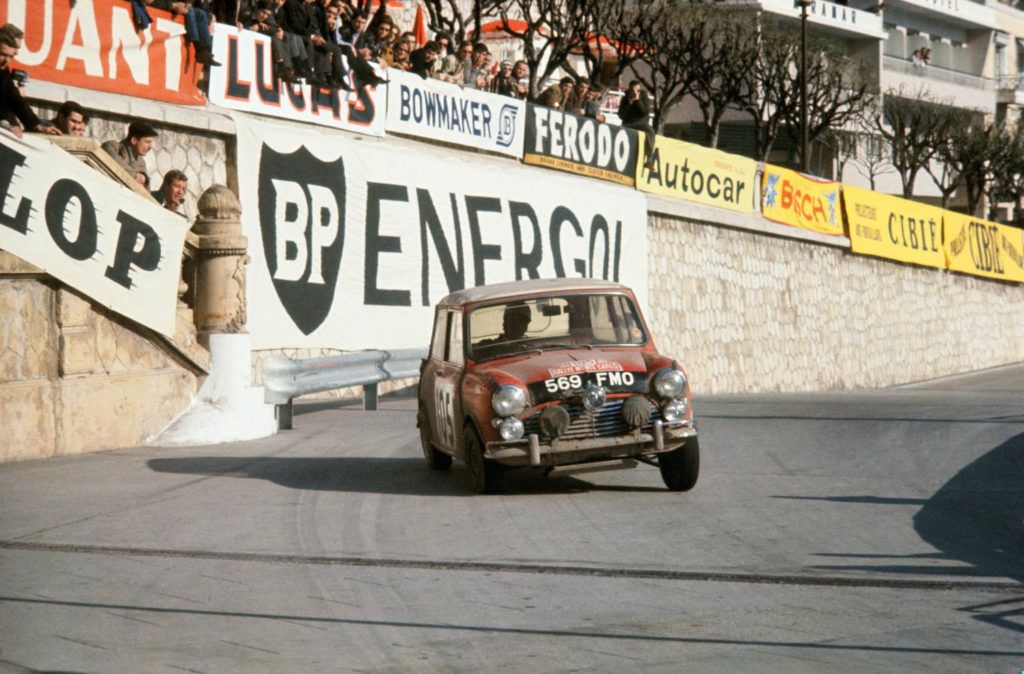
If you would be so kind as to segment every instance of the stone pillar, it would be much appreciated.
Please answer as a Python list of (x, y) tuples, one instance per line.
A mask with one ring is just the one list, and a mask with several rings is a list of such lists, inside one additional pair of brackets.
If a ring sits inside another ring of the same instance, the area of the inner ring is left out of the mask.
[(198, 248), (196, 258), (194, 319), (200, 343), (209, 348), (210, 335), (244, 333), (246, 325), (246, 276), (245, 267), (249, 261), (246, 238), (243, 234), (240, 218), (241, 206), (236, 196), (226, 186), (217, 184), (207, 189), (198, 200), (198, 215), (192, 230), (198, 237)]

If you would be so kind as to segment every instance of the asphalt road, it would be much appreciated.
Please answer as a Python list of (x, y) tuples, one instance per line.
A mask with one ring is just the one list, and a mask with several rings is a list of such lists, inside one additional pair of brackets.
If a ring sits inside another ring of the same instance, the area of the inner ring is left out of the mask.
[(1024, 667), (1024, 364), (883, 391), (697, 398), (704, 469), (694, 492), (666, 492), (655, 467), (555, 479), (516, 475), (506, 496), (473, 496), (465, 466), (434, 474), (425, 467), (414, 426), (415, 400), (390, 398), (377, 413), (340, 405), (296, 405), (295, 429), (261, 441), (192, 448), (142, 448), (0, 465), (0, 671), (131, 672), (478, 672), (623, 672), (1020, 672)]

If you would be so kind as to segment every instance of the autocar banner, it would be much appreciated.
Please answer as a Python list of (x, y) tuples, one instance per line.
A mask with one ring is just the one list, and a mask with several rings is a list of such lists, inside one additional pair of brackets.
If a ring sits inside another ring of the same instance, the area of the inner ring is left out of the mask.
[(354, 87), (352, 91), (316, 89), (305, 83), (290, 84), (279, 80), (274, 73), (271, 40), (262, 34), (217, 23), (213, 35), (213, 50), (215, 58), (224, 65), (210, 70), (209, 95), (210, 103), (227, 108), (380, 136), (384, 134), (385, 103), (384, 86), (376, 87), (353, 79)]
[(388, 105), (386, 119), (386, 131), (437, 140), (511, 156), (518, 158), (522, 155), (525, 103), (516, 99), (460, 86), (432, 78), (424, 79), (414, 74), (393, 69), (388, 69)]
[(527, 104), (525, 139), (522, 158), (525, 163), (548, 167), (630, 186), (635, 185), (635, 172), (638, 150), (638, 132), (624, 127), (602, 123), (594, 119), (539, 105)]
[(182, 254), (188, 221), (110, 179), (40, 137), (27, 133), (21, 140), (3, 131), (0, 135), (0, 248), (35, 266), (111, 310), (163, 334), (173, 336)]
[(678, 198), (749, 214), (754, 212), (757, 193), (756, 179), (757, 161), (743, 157), (658, 135), (655, 140), (650, 169), (644, 166), (646, 157), (642, 156), (638, 162), (636, 180), (637, 188), (643, 191), (669, 197)]
[(1024, 231), (1018, 228), (982, 220), (950, 211), (944, 211), (944, 248), (949, 270), (1008, 281), (1024, 282)]
[(530, 278), (587, 277), (616, 280), (635, 288), (642, 302), (646, 297), (647, 271), (646, 206), (643, 196), (634, 191), (551, 174), (518, 164), (460, 156), (327, 133), (314, 135), (236, 114), (242, 219), (252, 261), (248, 269), (248, 326), (256, 349), (295, 347), (351, 349), (421, 347), (428, 343), (435, 303), (450, 292), (465, 287)]
[(824, 234), (842, 236), (844, 231), (840, 203), (838, 182), (818, 180), (784, 168), (766, 164), (762, 177), (761, 206), (764, 217), (775, 222)]
[(863, 254), (938, 268), (946, 268), (942, 239), (942, 224), (944, 211), (940, 208), (843, 184), (842, 190), (851, 248), (854, 253)]
[(195, 63), (191, 49), (185, 41), (184, 19), (162, 10), (147, 9), (152, 21), (142, 32), (135, 28), (130, 3), (119, 0), (96, 0), (73, 2), (62, 0), (4, 0), (0, 5), (0, 25), (11, 23), (21, 28), (26, 36), (12, 68), (26, 68), (33, 79), (187, 105), (203, 105), (207, 102), (197, 86), (202, 67)]

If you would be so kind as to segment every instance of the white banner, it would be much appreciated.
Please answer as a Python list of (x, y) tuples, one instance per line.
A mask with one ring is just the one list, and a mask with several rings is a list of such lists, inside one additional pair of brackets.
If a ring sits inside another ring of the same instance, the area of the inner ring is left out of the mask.
[(0, 248), (30, 263), (109, 309), (163, 334), (173, 335), (182, 252), (188, 221), (111, 180), (42, 138), (27, 133), (21, 140), (6, 132), (0, 132)]
[(421, 347), (429, 343), (434, 304), (445, 295), (464, 287), (529, 278), (590, 277), (617, 280), (634, 288), (643, 303), (646, 299), (647, 269), (646, 204), (643, 196), (632, 190), (556, 174), (510, 162), (507, 166), (483, 162), (479, 158), (365, 142), (340, 134), (312, 136), (237, 116), (238, 160), (243, 226), (250, 244), (251, 263), (248, 269), (248, 325), (255, 349), (294, 347), (351, 349)]
[(308, 84), (288, 84), (277, 79), (274, 73), (270, 38), (258, 33), (215, 23), (213, 53), (222, 66), (210, 68), (209, 101), (218, 106), (380, 136), (384, 135), (385, 99), (383, 88), (355, 81), (354, 91), (312, 90)]
[(455, 84), (431, 78), (423, 79), (412, 73), (389, 69), (388, 102), (386, 121), (386, 131), (428, 138), (512, 156), (518, 158), (522, 156), (526, 106), (524, 102), (513, 98), (472, 89), (465, 89)]

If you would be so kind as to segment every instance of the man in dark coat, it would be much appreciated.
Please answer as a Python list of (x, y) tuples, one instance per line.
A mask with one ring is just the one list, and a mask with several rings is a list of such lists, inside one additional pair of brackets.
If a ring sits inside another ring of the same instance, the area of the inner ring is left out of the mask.
[(23, 130), (36, 131), (61, 136), (60, 130), (55, 127), (43, 126), (37, 115), (33, 112), (24, 99), (11, 67), (13, 61), (21, 47), (21, 42), (24, 35), (20, 28), (12, 24), (7, 24), (0, 28), (0, 124), (20, 138)]

